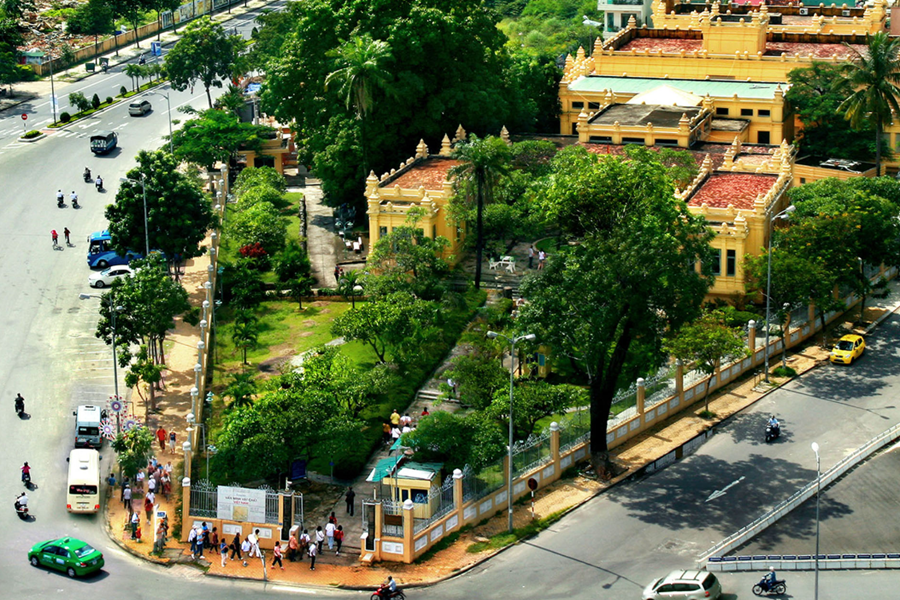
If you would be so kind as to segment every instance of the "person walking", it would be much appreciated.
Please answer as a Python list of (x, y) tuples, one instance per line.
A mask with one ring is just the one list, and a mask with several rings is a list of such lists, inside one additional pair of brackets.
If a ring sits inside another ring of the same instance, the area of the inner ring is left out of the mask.
[(303, 560), (305, 553), (308, 553), (309, 548), (311, 544), (311, 539), (308, 533), (308, 530), (304, 529), (302, 535), (299, 536), (299, 560)]
[(259, 529), (257, 529), (247, 537), (251, 545), (249, 557), (261, 557), (259, 545)]
[(276, 541), (273, 550), (273, 561), (271, 566), (274, 567), (277, 563), (281, 570), (285, 570), (282, 561), (282, 549), (280, 545), (280, 541)]
[(190, 545), (191, 555), (191, 559), (196, 559), (197, 547), (197, 542), (199, 534), (196, 525), (190, 531), (188, 540)]
[(169, 437), (170, 453), (174, 454), (175, 452), (176, 438), (176, 434), (174, 430), (169, 433)]
[(317, 553), (317, 545), (312, 542), (309, 546), (310, 566), (310, 570), (315, 570), (315, 565)]
[(317, 526), (315, 534), (316, 538), (315, 540), (315, 544), (318, 548), (318, 552), (321, 553), (322, 549), (325, 539), (325, 535), (323, 531), (321, 526)]
[[(249, 536), (244, 539), (241, 545), (241, 552), (249, 556), (252, 546), (249, 540)], [(242, 563), (245, 568), (249, 565), (245, 557)]]
[(336, 550), (335, 555), (340, 555), (342, 544), (344, 537), (344, 533), (342, 527), (340, 524), (334, 534), (334, 538), (336, 546)]
[(235, 533), (235, 535), (230, 546), (231, 552), (230, 559), (234, 560), (235, 556), (237, 556), (238, 560), (243, 560), (242, 554), (241, 539), (240, 533)]
[(299, 543), (297, 535), (298, 531), (294, 531), (290, 536), (288, 545), (287, 558), (289, 562), (294, 562), (297, 560), (297, 556), (299, 549)]
[(219, 538), (217, 530), (217, 527), (213, 526), (209, 539), (209, 543), (208, 547), (214, 551), (219, 545)]
[(159, 444), (161, 453), (165, 451), (166, 442), (168, 436), (166, 431), (161, 424), (156, 432), (156, 436)]
[(539, 262), (538, 266), (538, 270), (542, 270), (544, 268), (546, 257), (547, 256), (545, 251), (541, 249), (538, 255)]
[(56, 230), (54, 229), (55, 230), (51, 230), (51, 234), (53, 249), (55, 249), (59, 248), (58, 241), (58, 234)]
[(350, 516), (354, 515), (354, 504), (356, 494), (352, 488), (353, 487), (349, 487), (345, 495), (347, 512)]
[(144, 510), (146, 515), (146, 518), (148, 525), (150, 524), (154, 506), (149, 493), (145, 498), (144, 506)]
[(160, 520), (159, 524), (156, 531), (155, 538), (154, 549), (154, 553), (161, 555), (165, 546), (166, 529), (164, 525), (164, 521)]
[(70, 239), (70, 231), (66, 226), (64, 229), (64, 235), (65, 241), (67, 246), (71, 246)]
[(532, 244), (528, 250), (528, 268), (531, 269), (533, 268), (533, 262), (535, 255), (535, 248)]
[(325, 535), (329, 550), (332, 551), (334, 547), (334, 533), (336, 530), (336, 526), (334, 522), (329, 521), (325, 528)]
[(132, 512), (130, 521), (131, 529), (131, 538), (133, 541), (137, 540), (137, 532), (140, 522), (140, 517), (138, 512)]
[(126, 484), (123, 490), (122, 497), (123, 504), (124, 508), (128, 510), (130, 515), (133, 511), (132, 504), (132, 491), (129, 485)]
[(220, 543), (219, 547), (221, 562), (221, 567), (224, 568), (226, 563), (226, 560), (228, 556), (228, 545), (223, 538)]

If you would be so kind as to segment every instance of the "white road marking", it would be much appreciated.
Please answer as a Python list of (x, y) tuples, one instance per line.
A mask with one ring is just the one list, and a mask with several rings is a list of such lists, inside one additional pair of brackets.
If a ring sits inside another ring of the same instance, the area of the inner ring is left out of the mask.
[(316, 595), (318, 591), (304, 588), (298, 588), (287, 586), (280, 586), (276, 585), (270, 587), (274, 591), (285, 592), (289, 592), (309, 594)]
[(716, 490), (707, 498), (705, 502), (709, 502), (720, 497), (725, 495), (727, 490), (741, 482), (745, 477), (743, 476), (736, 480), (726, 486), (721, 490)]

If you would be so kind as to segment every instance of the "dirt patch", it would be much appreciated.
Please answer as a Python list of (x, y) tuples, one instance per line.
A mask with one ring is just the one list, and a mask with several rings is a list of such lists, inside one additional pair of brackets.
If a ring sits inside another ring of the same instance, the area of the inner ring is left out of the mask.
[(299, 335), (299, 337), (303, 338), (308, 337), (315, 335), (315, 332), (309, 331), (305, 332), (301, 332)]
[(310, 319), (303, 321), (303, 325), (310, 328), (317, 327), (318, 323), (314, 320)]
[(331, 312), (331, 310), (327, 308), (320, 310), (319, 313), (320, 314), (330, 314)]
[(258, 364), (258, 370), (262, 373), (270, 375), (276, 375), (282, 373), (282, 366), (286, 363), (290, 361), (291, 355), (283, 356), (277, 356), (266, 360)]
[(318, 307), (327, 307), (330, 303), (326, 301), (314, 301), (307, 304), (311, 305), (309, 306)]

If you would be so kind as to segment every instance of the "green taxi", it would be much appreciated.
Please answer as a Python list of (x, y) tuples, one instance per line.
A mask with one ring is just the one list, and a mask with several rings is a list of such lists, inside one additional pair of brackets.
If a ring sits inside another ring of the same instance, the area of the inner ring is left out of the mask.
[(42, 542), (34, 545), (28, 553), (28, 559), (32, 566), (43, 566), (65, 572), (69, 577), (82, 576), (100, 570), (104, 565), (103, 554), (85, 542), (71, 537), (65, 537), (59, 539)]

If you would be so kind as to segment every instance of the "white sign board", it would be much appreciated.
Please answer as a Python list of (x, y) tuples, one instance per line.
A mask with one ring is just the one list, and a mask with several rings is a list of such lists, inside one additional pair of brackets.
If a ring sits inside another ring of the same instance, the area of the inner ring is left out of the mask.
[(219, 486), (217, 492), (217, 518), (241, 522), (265, 523), (266, 514), (266, 491), (239, 487), (231, 487)]

